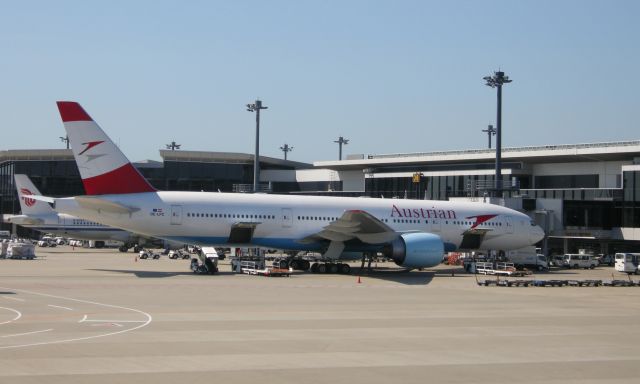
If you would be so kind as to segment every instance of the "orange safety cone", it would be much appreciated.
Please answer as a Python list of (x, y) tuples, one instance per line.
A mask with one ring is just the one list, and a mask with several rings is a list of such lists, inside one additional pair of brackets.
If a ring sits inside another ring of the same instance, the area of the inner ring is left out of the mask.
[(361, 278), (359, 275), (358, 278), (357, 283), (360, 284), (361, 284)]

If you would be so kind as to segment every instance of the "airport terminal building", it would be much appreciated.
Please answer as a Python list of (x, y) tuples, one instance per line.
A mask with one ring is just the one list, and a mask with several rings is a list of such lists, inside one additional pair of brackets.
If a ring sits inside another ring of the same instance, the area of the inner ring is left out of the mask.
[(622, 142), (506, 148), (502, 151), (503, 198), (494, 198), (495, 190), (495, 150), (491, 149), (373, 155), (352, 155), (347, 160), (315, 162), (314, 167), (332, 170), (338, 174), (334, 178), (344, 180), (353, 190), (343, 189), (342, 194), (361, 194), (372, 197), (433, 199), (437, 200), (460, 199), (490, 202), (507, 206), (526, 212), (547, 232), (549, 251), (556, 253), (577, 252), (580, 248), (596, 253), (611, 253), (617, 251), (640, 251), (640, 141), (624, 141)]
[[(491, 202), (524, 211), (536, 220), (547, 232), (549, 251), (555, 253), (575, 252), (583, 248), (595, 253), (610, 253), (618, 251), (640, 251), (640, 140), (622, 142), (506, 148), (502, 152), (503, 198), (495, 198), (495, 151), (490, 149), (371, 155), (352, 155), (341, 161), (322, 161), (309, 164), (261, 156), (261, 190), (268, 193), (282, 193), (447, 200), (460, 199)], [(142, 161), (134, 164), (153, 185), (161, 190), (218, 191), (239, 193), (251, 191), (253, 176), (253, 155), (238, 153), (160, 150), (161, 161)], [(52, 150), (18, 150), (0, 151), (0, 207), (3, 214), (14, 214), (20, 211), (12, 175), (23, 173), (29, 175), (44, 195), (57, 196), (79, 195), (84, 193), (75, 162), (69, 149)]]

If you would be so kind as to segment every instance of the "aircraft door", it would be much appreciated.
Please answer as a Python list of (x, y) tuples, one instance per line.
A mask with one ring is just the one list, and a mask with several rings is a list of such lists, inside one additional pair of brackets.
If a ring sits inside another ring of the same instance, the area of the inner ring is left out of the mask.
[(182, 223), (182, 206), (180, 205), (172, 205), (171, 208), (171, 224), (174, 225), (181, 225)]
[(292, 226), (293, 222), (292, 210), (289, 208), (282, 208), (281, 216), (282, 220), (282, 227), (284, 228), (288, 228)]

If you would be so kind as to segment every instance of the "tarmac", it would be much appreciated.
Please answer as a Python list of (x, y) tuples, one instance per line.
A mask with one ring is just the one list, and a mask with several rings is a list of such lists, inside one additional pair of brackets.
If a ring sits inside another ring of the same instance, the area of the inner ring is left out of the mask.
[[(478, 287), (475, 275), (463, 273), (461, 268), (442, 265), (431, 270), (406, 272), (391, 264), (379, 264), (371, 275), (327, 275), (295, 273), (290, 277), (267, 277), (232, 274), (226, 262), (218, 275), (195, 275), (189, 271), (189, 260), (137, 260), (134, 254), (109, 251), (64, 247), (37, 250), (37, 260), (0, 260), (0, 383), (271, 383), (638, 383), (640, 375), (640, 287)], [(589, 270), (558, 270), (531, 277), (541, 279), (628, 279), (608, 266)]]

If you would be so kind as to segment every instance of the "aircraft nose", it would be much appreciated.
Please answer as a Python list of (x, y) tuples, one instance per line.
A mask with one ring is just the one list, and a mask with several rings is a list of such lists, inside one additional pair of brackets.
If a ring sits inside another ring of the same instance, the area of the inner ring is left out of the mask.
[(545, 234), (541, 227), (537, 225), (532, 227), (532, 229), (530, 233), (530, 239), (532, 244), (536, 243), (540, 241), (544, 238)]

